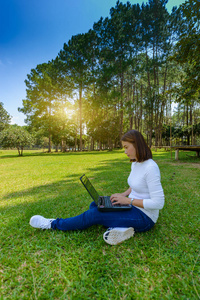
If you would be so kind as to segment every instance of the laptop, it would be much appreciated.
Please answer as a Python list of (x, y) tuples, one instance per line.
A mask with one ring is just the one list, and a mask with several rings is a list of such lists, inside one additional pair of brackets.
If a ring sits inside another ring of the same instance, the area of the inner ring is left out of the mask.
[(84, 186), (96, 204), (98, 208), (98, 210), (103, 212), (110, 211), (117, 211), (130, 210), (132, 206), (130, 205), (115, 205), (111, 202), (110, 197), (111, 196), (100, 196), (86, 175), (85, 174), (80, 177), (80, 179), (81, 181)]

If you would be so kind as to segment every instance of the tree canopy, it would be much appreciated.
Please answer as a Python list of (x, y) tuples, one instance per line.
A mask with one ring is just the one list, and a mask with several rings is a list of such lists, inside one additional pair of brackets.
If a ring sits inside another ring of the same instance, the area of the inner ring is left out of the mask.
[(25, 147), (31, 146), (34, 142), (33, 138), (29, 132), (23, 128), (19, 126), (9, 126), (9, 127), (3, 130), (0, 134), (0, 145), (4, 148), (17, 148), (20, 157), (21, 156), (23, 155), (24, 146)]
[[(167, 0), (150, 0), (144, 5), (116, 2), (116, 6), (111, 8), (109, 17), (99, 19), (87, 33), (79, 34), (71, 38), (63, 47), (56, 58), (49, 62), (39, 65), (28, 74), (26, 82), (27, 90), (27, 96), (20, 111), (27, 115), (26, 123), (36, 130), (42, 130), (44, 134), (49, 137), (49, 152), (50, 150), (52, 137), (55, 144), (72, 143), (82, 151), (85, 140), (92, 150), (95, 143), (101, 149), (103, 144), (110, 148), (120, 146), (120, 139), (125, 130), (134, 128), (141, 131), (146, 137), (149, 145), (159, 145), (170, 142), (162, 138), (172, 120), (172, 103), (178, 102), (178, 109), (173, 118), (176, 127), (186, 126), (187, 143), (191, 143), (191, 126), (198, 126), (200, 114), (199, 63), (200, 50), (199, 21), (199, 0), (188, 0), (178, 8), (174, 6), (170, 14), (166, 8)], [(193, 137), (193, 142), (198, 140), (198, 132)]]

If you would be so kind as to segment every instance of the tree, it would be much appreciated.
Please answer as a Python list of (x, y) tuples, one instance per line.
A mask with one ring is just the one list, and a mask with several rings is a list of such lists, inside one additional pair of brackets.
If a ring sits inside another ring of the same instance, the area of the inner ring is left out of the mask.
[(146, 56), (146, 76), (147, 86), (145, 96), (145, 109), (147, 113), (147, 117), (146, 121), (148, 129), (149, 144), (151, 147), (152, 141), (152, 135), (155, 131), (155, 140), (156, 146), (162, 134), (162, 128), (164, 109), (166, 102), (165, 92), (166, 88), (167, 76), (169, 64), (168, 63), (168, 59), (172, 46), (171, 38), (172, 34), (170, 29), (172, 21), (166, 7), (167, 0), (149, 0), (149, 2), (146, 6), (142, 3), (142, 10), (141, 17), (142, 25), (141, 29), (143, 46), (143, 50)]
[(182, 15), (182, 19), (184, 20), (184, 25), (186, 26), (181, 26), (180, 29), (181, 34), (176, 46), (176, 50), (174, 55), (174, 59), (179, 63), (185, 66), (185, 70), (187, 75), (182, 88), (182, 95), (186, 98), (192, 98), (195, 96), (200, 96), (200, 64), (199, 60), (200, 54), (200, 4), (199, 0), (188, 0), (180, 6), (179, 11)]
[(184, 130), (184, 134), (187, 138), (187, 144), (194, 143), (196, 133), (194, 129), (198, 124), (199, 113), (200, 95), (200, 65), (199, 61), (200, 53), (200, 2), (197, 0), (188, 0), (180, 6), (177, 12), (181, 18), (181, 23), (176, 25), (179, 29), (180, 34), (177, 42), (174, 49), (174, 53), (172, 59), (178, 64), (182, 74), (178, 85), (174, 86), (173, 90), (176, 96), (176, 100), (179, 104), (179, 112), (182, 116), (182, 122), (181, 126), (185, 128)]
[(23, 153), (24, 147), (30, 146), (32, 145), (34, 141), (33, 138), (30, 133), (23, 128), (19, 126), (11, 126), (8, 128), (3, 130), (0, 134), (0, 145), (4, 148), (17, 148), (20, 157), (21, 155), (22, 157)]
[[(99, 64), (101, 68), (100, 73), (99, 85), (101, 86), (101, 90), (105, 93), (107, 89), (108, 98), (118, 109), (117, 113), (119, 114), (119, 136), (122, 137), (123, 132), (124, 110), (124, 106), (126, 98), (124, 93), (125, 89), (124, 83), (125, 74), (132, 61), (131, 59), (137, 47), (135, 47), (136, 43), (133, 43), (133, 36), (136, 37), (138, 28), (138, 21), (132, 10), (129, 1), (127, 4), (123, 4), (117, 1), (115, 8), (111, 8), (110, 13), (110, 18), (101, 19), (94, 25), (94, 29), (98, 37), (99, 55)], [(112, 90), (114, 97), (110, 98), (109, 95)]]
[(96, 42), (95, 33), (92, 29), (87, 33), (83, 34), (79, 34), (71, 38), (68, 42), (64, 44), (63, 50), (61, 50), (59, 54), (59, 58), (64, 62), (67, 76), (71, 77), (73, 81), (74, 89), (78, 92), (79, 104), (79, 111), (80, 133), (80, 149), (82, 152), (82, 107), (83, 93), (85, 89), (93, 80), (93, 76), (94, 56), (95, 58), (94, 51)]
[(4, 110), (3, 104), (4, 103), (0, 102), (0, 131), (1, 131), (8, 126), (11, 120), (11, 117), (5, 109)]
[(26, 122), (34, 128), (40, 129), (42, 128), (44, 132), (49, 138), (49, 152), (51, 152), (51, 137), (53, 129), (52, 124), (52, 119), (58, 107), (63, 101), (67, 101), (63, 94), (69, 94), (69, 87), (66, 79), (62, 72), (62, 67), (61, 63), (58, 58), (47, 63), (44, 63), (37, 66), (36, 69), (32, 69), (30, 74), (27, 75), (28, 79), (25, 81), (27, 88), (27, 96), (25, 100), (23, 100), (23, 108), (18, 108), (19, 111), (24, 113), (27, 117)]

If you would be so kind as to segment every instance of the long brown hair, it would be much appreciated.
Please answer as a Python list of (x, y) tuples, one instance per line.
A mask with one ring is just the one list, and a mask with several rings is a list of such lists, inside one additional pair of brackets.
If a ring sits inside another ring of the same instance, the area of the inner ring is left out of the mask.
[(127, 142), (132, 143), (136, 151), (136, 155), (137, 159), (138, 162), (142, 162), (144, 161), (152, 158), (152, 154), (151, 150), (147, 144), (143, 136), (139, 131), (135, 130), (131, 130), (129, 131), (123, 135), (121, 140)]

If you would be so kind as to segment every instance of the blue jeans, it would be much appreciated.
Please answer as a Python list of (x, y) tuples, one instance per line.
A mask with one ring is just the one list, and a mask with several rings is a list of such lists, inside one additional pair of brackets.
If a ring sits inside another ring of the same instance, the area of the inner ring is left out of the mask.
[(98, 224), (102, 225), (106, 227), (133, 227), (136, 232), (143, 232), (148, 230), (152, 228), (155, 223), (144, 213), (138, 208), (133, 206), (131, 210), (115, 212), (101, 212), (99, 211), (95, 202), (91, 202), (89, 210), (77, 216), (69, 218), (64, 219), (58, 218), (51, 223), (51, 229), (57, 229), (65, 231), (68, 230), (80, 230), (85, 229), (93, 225)]

